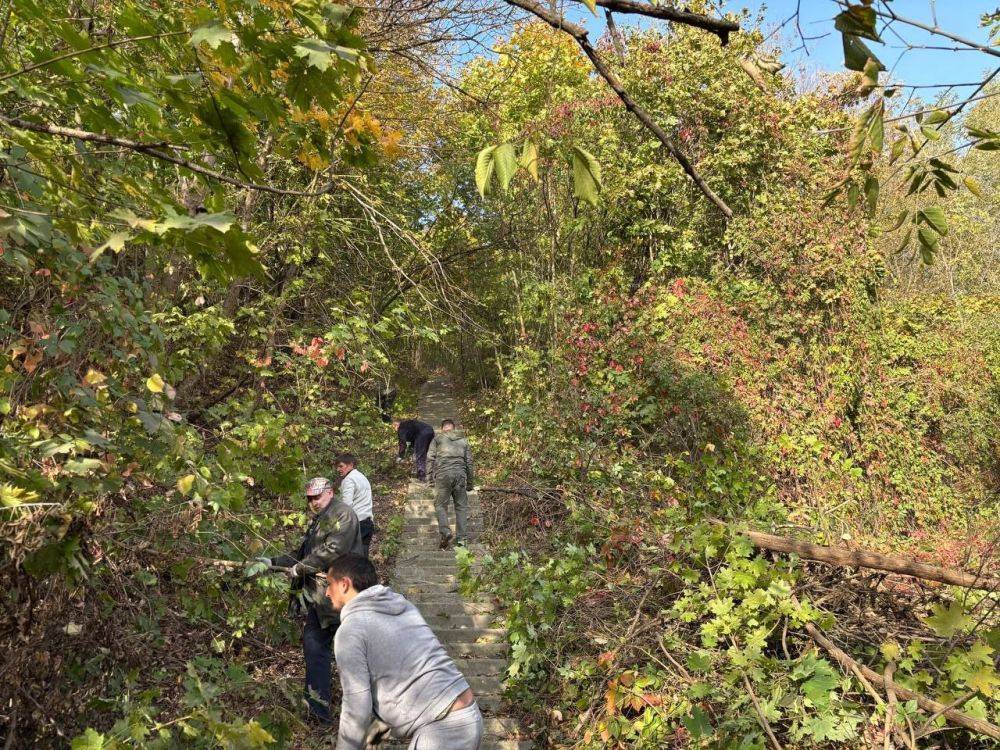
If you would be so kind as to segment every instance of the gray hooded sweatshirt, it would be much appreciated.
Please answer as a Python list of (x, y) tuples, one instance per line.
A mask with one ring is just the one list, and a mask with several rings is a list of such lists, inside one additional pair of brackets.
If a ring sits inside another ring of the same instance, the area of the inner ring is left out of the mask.
[(343, 693), (337, 744), (337, 750), (360, 750), (374, 712), (391, 727), (393, 736), (401, 738), (409, 736), (423, 726), (439, 718), (470, 685), (465, 679), (414, 605), (386, 586), (375, 585), (357, 594), (341, 611), (341, 624), (335, 635), (334, 647)]

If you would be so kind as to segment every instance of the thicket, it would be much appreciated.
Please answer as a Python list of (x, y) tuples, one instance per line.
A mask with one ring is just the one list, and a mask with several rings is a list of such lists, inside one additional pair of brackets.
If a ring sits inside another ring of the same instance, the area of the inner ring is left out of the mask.
[[(577, 41), (541, 22), (516, 26), (496, 7), (456, 0), (351, 7), (317, 0), (109, 2), (10, 0), (0, 7), (0, 509), (1, 717), (9, 747), (277, 747), (317, 742), (299, 723), (300, 674), (281, 580), (246, 576), (241, 562), (295, 540), (305, 519), (301, 480), (330, 472), (330, 455), (346, 447), (360, 455), (386, 511), (398, 473), (382, 460), (392, 443), (374, 396), (444, 362), (468, 383), (482, 460), (510, 490), (486, 500), (496, 552), (483, 580), (509, 607), (512, 688), (539, 743), (648, 747), (883, 746), (886, 725), (900, 747), (926, 728), (917, 745), (988, 746), (901, 698), (890, 722), (881, 692), (839, 665), (802, 631), (816, 623), (860, 661), (972, 717), (997, 717), (997, 593), (935, 588), (896, 576), (830, 569), (760, 552), (739, 531), (750, 527), (828, 543), (860, 545), (987, 573), (996, 571), (1000, 341), (996, 279), (996, 99), (984, 98), (956, 121), (941, 114), (894, 132), (873, 64), (805, 93), (767, 67), (752, 23), (726, 38), (682, 26), (603, 39), (596, 49), (735, 214), (728, 222), (593, 72)], [(499, 29), (505, 34), (489, 56), (461, 50)], [(860, 5), (851, 30), (868, 34)], [(958, 191), (956, 167), (976, 180)]]
[[(943, 720), (902, 699), (886, 719), (886, 694), (842, 667), (803, 630), (807, 622), (828, 630), (852, 657), (907, 687), (975, 717), (994, 720), (1000, 707), (995, 653), (1000, 644), (995, 594), (925, 587), (910, 579), (808, 565), (757, 550), (739, 531), (755, 528), (827, 544), (854, 545), (985, 572), (996, 571), (1000, 349), (997, 288), (982, 282), (951, 294), (930, 285), (941, 269), (923, 270), (912, 248), (904, 255), (862, 203), (823, 200), (851, 168), (847, 109), (855, 99), (850, 79), (832, 80), (828, 89), (799, 94), (781, 78), (765, 93), (735, 64), (741, 41), (724, 50), (700, 32), (630, 35), (619, 77), (657, 121), (670, 126), (738, 218), (724, 225), (673, 162), (657, 158), (658, 144), (589, 76), (575, 45), (536, 24), (515, 34), (496, 61), (470, 65), (462, 84), (503, 104), (500, 125), (470, 112), (461, 144), (534, 138), (553, 160), (582, 143), (602, 165), (603, 196), (596, 208), (577, 201), (565, 178), (515, 179), (508, 193), (490, 197), (478, 232), (502, 236), (511, 253), (483, 291), (504, 297), (509, 354), (500, 359), (498, 387), (473, 411), (506, 489), (494, 494), (490, 519), (497, 550), (479, 583), (510, 604), (511, 687), (550, 742), (599, 747), (882, 747), (890, 728), (898, 744), (990, 747), (988, 737), (941, 734)], [(945, 237), (968, 277), (991, 273), (975, 245)], [(880, 207), (889, 218), (914, 199), (885, 179)], [(967, 164), (990, 189), (996, 182), (973, 151)], [(971, 196), (951, 208), (956, 225), (963, 211), (989, 210)], [(925, 281), (907, 289), (888, 272), (891, 265)]]

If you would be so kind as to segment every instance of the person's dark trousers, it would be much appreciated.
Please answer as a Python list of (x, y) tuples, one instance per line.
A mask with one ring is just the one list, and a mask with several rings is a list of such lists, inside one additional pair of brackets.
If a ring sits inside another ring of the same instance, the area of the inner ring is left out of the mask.
[(426, 465), (428, 449), (434, 437), (434, 431), (429, 431), (417, 435), (414, 441), (414, 447), (415, 461), (417, 477), (422, 480), (426, 477)]
[(302, 640), (306, 671), (305, 692), (311, 716), (318, 721), (325, 724), (332, 722), (330, 707), (331, 695), (331, 679), (332, 645), (339, 622), (327, 628), (321, 626), (315, 607), (309, 606), (302, 635)]
[(359, 524), (362, 542), (364, 546), (364, 551), (365, 557), (369, 557), (371, 540), (374, 534), (375, 528), (373, 519), (370, 518), (361, 520)]

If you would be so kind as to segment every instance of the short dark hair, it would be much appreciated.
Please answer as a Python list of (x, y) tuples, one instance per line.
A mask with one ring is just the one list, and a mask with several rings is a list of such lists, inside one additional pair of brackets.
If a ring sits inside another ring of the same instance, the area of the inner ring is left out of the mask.
[(365, 556), (349, 554), (339, 557), (332, 562), (327, 571), (327, 577), (341, 579), (350, 578), (353, 588), (359, 592), (378, 584), (378, 574), (373, 564)]
[(441, 426), (442, 428), (449, 425), (453, 428), (455, 426), (455, 422), (451, 419), (449, 418), (445, 418), (447, 419), (442, 420)]
[(342, 463), (346, 465), (355, 466), (357, 465), (357, 459), (353, 454), (344, 452), (336, 456), (336, 463)]

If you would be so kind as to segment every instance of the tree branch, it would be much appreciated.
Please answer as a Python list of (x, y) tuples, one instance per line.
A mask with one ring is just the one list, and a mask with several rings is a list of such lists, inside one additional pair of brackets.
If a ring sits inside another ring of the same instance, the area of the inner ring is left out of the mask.
[(960, 570), (921, 563), (908, 558), (872, 552), (866, 550), (831, 547), (785, 537), (745, 530), (746, 537), (757, 547), (781, 553), (793, 553), (803, 558), (837, 566), (867, 568), (908, 575), (914, 577), (962, 587), (989, 590), (1000, 590), (1000, 579), (976, 575)]
[(0, 121), (18, 129), (70, 139), (118, 146), (147, 155), (159, 160), (171, 163), (210, 178), (236, 187), (279, 195), (306, 197), (317, 197), (331, 192), (334, 186), (333, 181), (319, 191), (302, 191), (278, 188), (239, 180), (207, 168), (188, 159), (177, 157), (159, 150), (161, 148), (179, 149), (179, 147), (164, 143), (148, 143), (72, 128), (68, 128), (47, 123), (38, 123), (0, 114)]
[[(568, 33), (575, 39), (592, 63), (596, 71), (607, 83), (625, 105), (646, 128), (651, 131), (706, 197), (715, 204), (727, 219), (732, 218), (733, 212), (725, 202), (714, 192), (697, 171), (690, 161), (667, 134), (637, 102), (632, 98), (589, 41), (588, 34), (584, 28), (567, 20), (559, 13), (545, 9), (531, 0), (504, 0), (509, 4), (520, 8), (534, 15), (547, 23), (553, 28)], [(608, 0), (616, 3), (623, 0)]]
[[(936, 716), (943, 716), (953, 724), (995, 739), (1000, 739), (1000, 727), (987, 721), (975, 718), (955, 709), (939, 703), (889, 680), (864, 665), (859, 663), (836, 645), (813, 623), (805, 623), (805, 629), (812, 639), (829, 653), (844, 667), (852, 671), (858, 671), (871, 682), (884, 690), (891, 690), (905, 700), (915, 700), (920, 708)], [(793, 602), (798, 603), (793, 595)]]
[(75, 50), (32, 64), (13, 72), (0, 76), (0, 82), (61, 61), (103, 49), (111, 49), (129, 43), (171, 37), (190, 33), (185, 30), (168, 32), (158, 34), (124, 38), (81, 50)]
[(658, 6), (634, 0), (596, 0), (597, 5), (609, 10), (626, 14), (636, 14), (658, 19), (682, 24), (702, 29), (718, 36), (723, 47), (728, 44), (730, 34), (740, 30), (739, 24), (726, 19), (719, 19), (685, 10), (681, 10), (666, 6)]
[[(959, 43), (973, 49), (995, 56), (1000, 57), (1000, 50), (977, 42), (945, 30), (936, 25), (932, 26), (917, 20), (900, 16), (891, 9), (885, 10), (874, 9), (875, 14), (882, 18), (897, 22), (920, 29), (934, 35), (943, 37)], [(839, 5), (846, 8), (849, 4), (840, 0)]]

